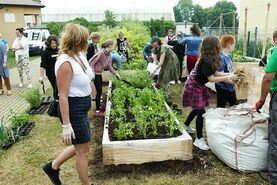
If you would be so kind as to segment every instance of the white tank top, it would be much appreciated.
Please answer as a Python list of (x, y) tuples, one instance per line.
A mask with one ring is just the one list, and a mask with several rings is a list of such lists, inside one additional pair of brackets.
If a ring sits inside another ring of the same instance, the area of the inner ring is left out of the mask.
[(70, 56), (66, 54), (61, 54), (58, 58), (55, 65), (55, 74), (57, 77), (57, 72), (59, 68), (64, 62), (68, 62), (71, 64), (73, 72), (73, 76), (68, 94), (69, 97), (84, 97), (90, 95), (91, 91), (90, 83), (91, 81), (94, 77), (95, 76), (85, 56), (81, 53), (79, 53), (79, 56), (83, 63), (86, 67), (87, 68), (85, 72), (84, 72), (82, 67), (81, 66), (75, 59)]

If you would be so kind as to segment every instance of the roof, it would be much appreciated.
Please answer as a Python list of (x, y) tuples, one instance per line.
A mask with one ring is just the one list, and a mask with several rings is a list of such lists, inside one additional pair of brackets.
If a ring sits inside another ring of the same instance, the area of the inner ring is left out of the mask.
[(0, 5), (7, 5), (22, 6), (29, 6), (42, 7), (42, 8), (46, 6), (42, 5), (40, 0), (1, 0), (0, 3)]

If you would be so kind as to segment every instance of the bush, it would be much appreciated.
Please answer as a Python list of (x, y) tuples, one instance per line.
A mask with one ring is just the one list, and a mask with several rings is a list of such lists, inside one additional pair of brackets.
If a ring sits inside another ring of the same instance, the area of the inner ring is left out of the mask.
[(5, 117), (2, 117), (0, 124), (0, 146), (6, 142), (8, 138), (10, 130), (4, 125), (3, 118)]
[(136, 21), (128, 21), (124, 20), (126, 21), (121, 22), (121, 25), (111, 28), (108, 27), (103, 25), (99, 27), (99, 31), (101, 34), (101, 41), (103, 42), (108, 39), (117, 39), (119, 31), (122, 31), (128, 40), (132, 47), (134, 52), (129, 52), (130, 64), (144, 61), (143, 53), (142, 53), (144, 45), (146, 44), (149, 39), (150, 41), (150, 35), (149, 31), (146, 26), (144, 26), (142, 22)]
[(55, 35), (60, 36), (60, 34), (62, 31), (64, 26), (63, 24), (59, 24), (55, 22), (51, 22), (46, 25), (48, 30), (49, 30), (50, 33)]
[(25, 124), (30, 121), (30, 115), (26, 113), (12, 113), (10, 118), (9, 119), (10, 123), (11, 121), (12, 127), (12, 128), (16, 128), (20, 127), (20, 126)]
[(32, 89), (27, 92), (29, 93), (27, 93), (25, 98), (28, 103), (30, 104), (31, 108), (38, 108), (40, 106), (41, 96), (39, 87), (33, 87)]

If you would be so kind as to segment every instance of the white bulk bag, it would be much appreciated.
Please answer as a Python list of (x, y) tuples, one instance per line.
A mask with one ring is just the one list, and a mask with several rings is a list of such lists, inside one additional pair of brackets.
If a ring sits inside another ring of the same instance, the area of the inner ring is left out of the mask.
[(242, 171), (258, 171), (265, 170), (267, 167), (268, 134), (268, 115), (263, 113), (261, 114), (251, 112), (251, 107), (247, 104), (240, 104), (240, 105), (226, 109), (221, 108), (211, 109), (207, 110), (207, 112), (204, 116), (206, 125), (206, 130), (208, 143), (210, 148), (215, 155), (226, 164), (230, 167), (237, 170)]

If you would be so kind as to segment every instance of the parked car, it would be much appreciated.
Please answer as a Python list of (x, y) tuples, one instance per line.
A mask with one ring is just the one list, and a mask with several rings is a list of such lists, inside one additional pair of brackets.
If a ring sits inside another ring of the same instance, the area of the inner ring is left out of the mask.
[(38, 28), (38, 29), (33, 28), (31, 29), (26, 29), (24, 32), (25, 37), (28, 38), (29, 44), (29, 54), (32, 55), (40, 55), (45, 48), (45, 42), (44, 42), (50, 35), (49, 31), (46, 29), (42, 29)]

